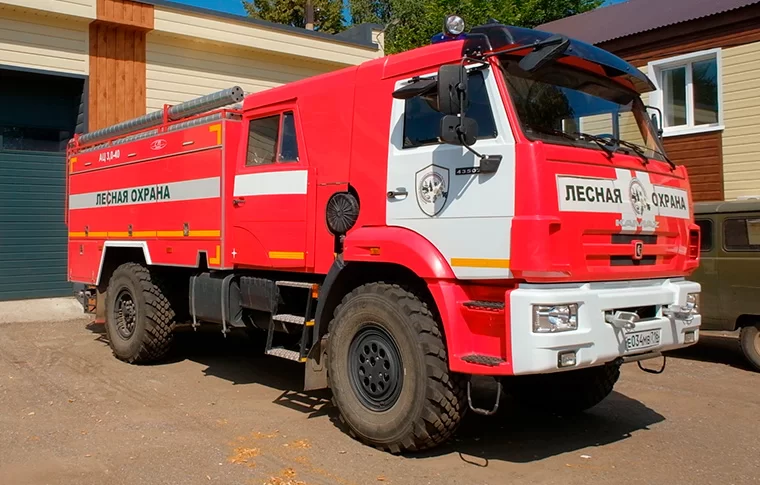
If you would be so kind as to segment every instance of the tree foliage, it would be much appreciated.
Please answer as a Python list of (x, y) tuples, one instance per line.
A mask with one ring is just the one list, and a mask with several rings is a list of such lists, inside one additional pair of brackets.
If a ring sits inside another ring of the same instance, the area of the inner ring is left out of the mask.
[[(243, 5), (249, 16), (276, 23), (302, 28), (306, 26), (306, 0), (242, 0)], [(314, 30), (332, 34), (340, 32), (346, 28), (343, 16), (343, 0), (312, 0), (314, 15)]]
[(443, 19), (446, 15), (455, 14), (461, 15), (470, 26), (484, 23), (491, 19), (495, 19), (503, 23), (527, 27), (531, 27), (596, 8), (601, 4), (603, 0), (349, 0), (350, 23), (375, 22), (387, 27), (385, 45), (387, 53), (395, 53), (428, 44), (432, 36), (441, 31)]

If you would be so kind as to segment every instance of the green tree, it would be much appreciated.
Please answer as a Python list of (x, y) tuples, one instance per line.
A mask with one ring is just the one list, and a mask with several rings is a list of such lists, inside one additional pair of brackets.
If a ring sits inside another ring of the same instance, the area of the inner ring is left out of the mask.
[(461, 15), (469, 26), (485, 23), (492, 18), (506, 24), (530, 27), (593, 9), (601, 5), (602, 0), (349, 0), (350, 23), (375, 22), (387, 26), (385, 44), (387, 53), (395, 53), (428, 44), (432, 36), (441, 31), (442, 22), (446, 15), (455, 14)]
[[(249, 16), (276, 23), (302, 28), (306, 27), (306, 0), (242, 0), (243, 5)], [(312, 0), (314, 15), (314, 30), (332, 34), (337, 33), (345, 29), (343, 14), (343, 0)]]

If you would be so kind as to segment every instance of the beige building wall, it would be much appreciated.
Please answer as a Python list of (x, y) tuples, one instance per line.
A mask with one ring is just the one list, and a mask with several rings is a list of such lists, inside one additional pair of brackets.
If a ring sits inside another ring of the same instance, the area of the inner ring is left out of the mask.
[(12, 7), (0, 6), (0, 65), (86, 75), (89, 71), (88, 46), (88, 23), (84, 20), (80, 21), (69, 19), (64, 20), (52, 15), (25, 11)]
[(247, 93), (252, 93), (336, 69), (334, 65), (291, 59), (282, 56), (278, 58), (263, 54), (254, 50), (199, 41), (194, 42), (153, 32), (148, 35), (146, 63), (146, 105), (148, 112), (162, 109), (164, 104), (175, 104), (233, 86), (238, 85)]
[(725, 198), (730, 200), (745, 195), (760, 195), (760, 41), (722, 50), (723, 113), (725, 129), (723, 133), (723, 158)]
[[(96, 19), (96, 0), (2, 0), (3, 4), (13, 7), (31, 8), (36, 9), (49, 14), (62, 15), (92, 19)], [(1, 18), (5, 15), (0, 15)]]

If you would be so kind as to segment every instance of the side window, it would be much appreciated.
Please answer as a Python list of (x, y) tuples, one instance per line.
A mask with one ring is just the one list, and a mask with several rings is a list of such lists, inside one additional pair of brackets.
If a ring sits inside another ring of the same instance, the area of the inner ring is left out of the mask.
[(760, 219), (727, 219), (723, 225), (725, 245), (726, 250), (745, 251), (756, 251), (760, 250)]
[(257, 166), (279, 162), (293, 162), (299, 160), (299, 156), (294, 115), (291, 110), (285, 113), (252, 120), (249, 126), (248, 144), (246, 166)]
[[(435, 98), (418, 96), (405, 101), (404, 124), (404, 133), (403, 148), (411, 148), (426, 145), (439, 143), (438, 137), (440, 122), (443, 114), (435, 110)], [(478, 139), (485, 138), (493, 138), (497, 136), (497, 131), (484, 79), (483, 72), (475, 71), (470, 74), (468, 79), (469, 105), (466, 115), (478, 122)]]
[(701, 237), (700, 252), (707, 252), (711, 250), (713, 246), (713, 225), (712, 220), (705, 219), (703, 220), (695, 220), (695, 223), (700, 227), (701, 231)]
[(287, 112), (283, 114), (282, 127), (282, 135), (280, 151), (278, 162), (299, 161), (298, 145), (296, 133), (295, 121), (293, 112)]
[(276, 147), (278, 136), (280, 119), (280, 115), (276, 115), (263, 118), (252, 120), (249, 127), (247, 159), (246, 157), (246, 166), (256, 166), (273, 163), (275, 162)]

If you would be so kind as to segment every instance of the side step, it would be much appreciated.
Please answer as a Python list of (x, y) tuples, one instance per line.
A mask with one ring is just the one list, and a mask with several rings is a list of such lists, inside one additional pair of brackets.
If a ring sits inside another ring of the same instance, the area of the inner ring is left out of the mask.
[(498, 366), (507, 362), (499, 357), (472, 353), (474, 354), (469, 354), (462, 357), (462, 360), (469, 363), (478, 365), (482, 365), (492, 367)]
[(504, 302), (485, 301), (474, 300), (462, 303), (465, 307), (477, 310), (503, 311), (505, 308)]
[[(319, 285), (314, 283), (293, 281), (275, 281), (276, 287), (287, 287), (307, 290), (305, 297), (306, 301), (304, 316), (289, 314), (276, 314), (277, 305), (275, 303), (270, 317), (265, 350), (266, 355), (274, 356), (298, 362), (306, 362), (308, 354), (316, 338), (313, 332), (316, 304), (319, 292)], [(299, 343), (299, 350), (292, 350), (281, 347), (273, 347), (273, 339), (275, 322), (283, 322), (298, 325), (302, 325), (301, 337)]]
[(301, 357), (298, 351), (290, 350), (281, 347), (277, 347), (266, 350), (266, 354), (298, 362), (306, 362), (307, 358), (305, 357)]

